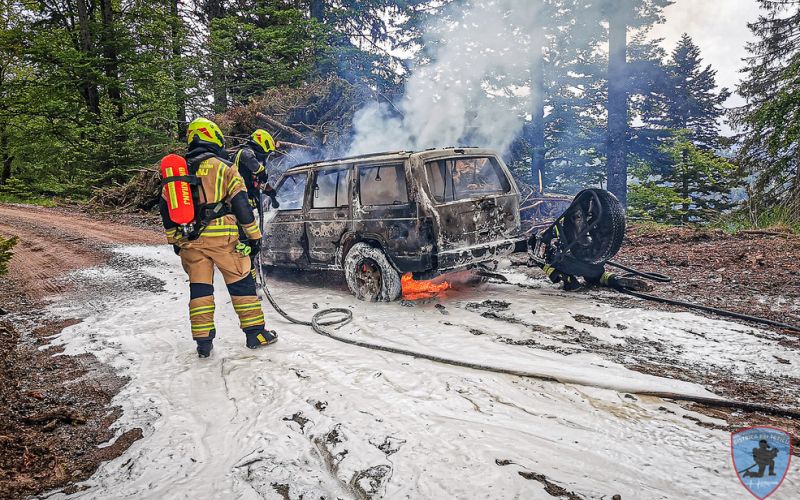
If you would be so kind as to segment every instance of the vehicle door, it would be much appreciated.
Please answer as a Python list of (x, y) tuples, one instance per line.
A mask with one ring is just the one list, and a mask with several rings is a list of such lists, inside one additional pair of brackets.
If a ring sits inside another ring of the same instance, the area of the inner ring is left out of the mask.
[(431, 250), (429, 240), (420, 241), (420, 226), (416, 211), (416, 205), (410, 202), (404, 161), (396, 161), (391, 163), (377, 164), (362, 164), (357, 167), (358, 174), (356, 194), (359, 209), (354, 222), (359, 233), (376, 237), (383, 242), (385, 251), (392, 261), (403, 270), (420, 270), (430, 266), (428, 262), (421, 262), (421, 256), (428, 257)]
[(343, 235), (347, 231), (351, 218), (351, 166), (319, 169), (312, 173), (312, 181), (306, 221), (306, 232), (308, 240), (310, 263), (317, 266), (326, 267), (335, 265), (335, 261), (339, 244)]
[(515, 232), (518, 224), (518, 202), (517, 195), (506, 173), (496, 157), (489, 156), (481, 157), (460, 157), (443, 159), (426, 162), (425, 169), (428, 180), (429, 191), (440, 217), (440, 225), (438, 229), (443, 250), (450, 250), (487, 244), (505, 239)]
[(276, 188), (276, 198), (280, 205), (279, 209), (270, 208), (265, 212), (264, 235), (264, 241), (262, 255), (266, 264), (291, 264), (302, 266), (307, 263), (304, 213), (304, 200), (306, 196), (308, 172), (301, 172), (284, 176)]

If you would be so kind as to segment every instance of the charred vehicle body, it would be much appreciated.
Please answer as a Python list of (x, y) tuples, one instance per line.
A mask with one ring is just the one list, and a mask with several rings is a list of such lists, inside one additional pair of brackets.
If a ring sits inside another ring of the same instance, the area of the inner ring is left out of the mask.
[(520, 229), (519, 191), (507, 167), (494, 151), (476, 148), (451, 148), (412, 152), (380, 153), (301, 165), (286, 171), (276, 185), (278, 209), (270, 209), (265, 218), (261, 263), (268, 266), (344, 270), (349, 288), (356, 296), (365, 300), (396, 300), (401, 294), (401, 274), (412, 273), (417, 279), (428, 279), (444, 272), (483, 265), (527, 246), (526, 238)]

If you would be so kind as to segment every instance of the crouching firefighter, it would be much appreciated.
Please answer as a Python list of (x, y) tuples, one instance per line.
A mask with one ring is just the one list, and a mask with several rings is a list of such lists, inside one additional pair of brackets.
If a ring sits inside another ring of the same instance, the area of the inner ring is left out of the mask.
[(242, 329), (246, 336), (246, 346), (253, 349), (277, 342), (277, 333), (266, 330), (264, 316), (256, 290), (256, 283), (251, 271), (251, 259), (237, 250), (240, 226), (253, 250), (259, 251), (262, 236), (249, 203), (243, 179), (227, 160), (228, 155), (224, 148), (224, 137), (217, 125), (205, 118), (198, 118), (189, 124), (187, 135), (189, 145), (185, 165), (176, 167), (169, 162), (182, 159), (173, 154), (162, 160), (163, 189), (160, 210), (168, 241), (179, 256), (190, 281), (190, 297), (189, 308), (192, 336), (197, 343), (198, 357), (205, 358), (210, 355), (215, 337), (213, 284), (214, 268), (219, 269), (225, 281)]

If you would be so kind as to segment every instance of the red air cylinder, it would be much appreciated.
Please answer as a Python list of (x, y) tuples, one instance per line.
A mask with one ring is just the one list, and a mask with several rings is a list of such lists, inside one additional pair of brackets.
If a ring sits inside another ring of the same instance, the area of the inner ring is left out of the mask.
[[(190, 184), (181, 180), (168, 181), (164, 186), (164, 194), (167, 201), (170, 220), (179, 225), (184, 225), (193, 222), (195, 218), (195, 213)], [(189, 173), (186, 161), (183, 157), (175, 154), (170, 154), (161, 159), (161, 172), (162, 180), (166, 180), (171, 177), (183, 176), (187, 176)]]

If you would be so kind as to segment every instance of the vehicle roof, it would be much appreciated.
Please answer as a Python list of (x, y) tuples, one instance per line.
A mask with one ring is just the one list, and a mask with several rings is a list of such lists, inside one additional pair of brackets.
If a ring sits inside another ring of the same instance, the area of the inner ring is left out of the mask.
[(294, 173), (324, 167), (330, 167), (347, 164), (370, 162), (380, 162), (396, 160), (404, 160), (413, 156), (419, 157), (424, 160), (457, 154), (462, 154), (466, 156), (479, 155), (487, 155), (498, 156), (497, 152), (490, 149), (470, 147), (451, 147), (449, 148), (433, 148), (422, 151), (398, 151), (373, 153), (305, 163), (292, 167), (285, 172), (288, 173)]

